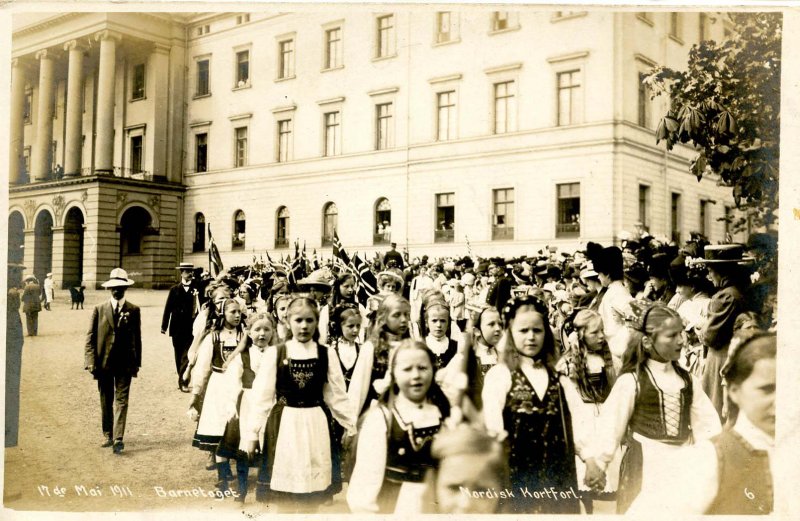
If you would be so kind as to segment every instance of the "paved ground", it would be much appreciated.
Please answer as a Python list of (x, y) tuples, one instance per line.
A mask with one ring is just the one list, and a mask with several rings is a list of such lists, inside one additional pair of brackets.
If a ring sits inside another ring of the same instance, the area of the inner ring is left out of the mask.
[[(83, 368), (83, 349), (92, 307), (108, 296), (103, 292), (88, 292), (84, 310), (70, 310), (68, 292), (61, 291), (50, 312), (42, 311), (39, 317), (39, 337), (25, 337), (22, 367), (19, 446), (5, 450), (4, 505), (15, 510), (102, 511), (198, 510), (208, 512), (246, 512), (250, 516), (270, 511), (256, 502), (252, 493), (243, 507), (230, 499), (223, 501), (201, 495), (215, 491), (216, 473), (205, 470), (205, 454), (190, 446), (195, 424), (185, 415), (190, 395), (178, 391), (170, 337), (160, 334), (160, 322), (167, 291), (129, 290), (128, 299), (142, 308), (143, 362), (139, 377), (133, 379), (125, 438), (126, 450), (122, 456), (113, 455), (111, 449), (99, 447), (102, 440), (98, 394), (95, 381)], [(196, 490), (200, 497), (182, 498), (161, 498), (154, 487), (170, 490)], [(347, 512), (343, 498), (337, 497), (333, 505), (324, 508), (324, 512)], [(253, 468), (250, 481), (256, 481)]]

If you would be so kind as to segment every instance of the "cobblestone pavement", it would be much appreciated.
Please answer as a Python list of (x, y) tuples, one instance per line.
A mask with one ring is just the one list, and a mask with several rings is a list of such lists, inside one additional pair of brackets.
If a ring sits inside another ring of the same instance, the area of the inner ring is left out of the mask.
[[(256, 503), (252, 487), (244, 507), (231, 499), (221, 500), (208, 496), (215, 492), (216, 472), (205, 470), (206, 455), (190, 445), (195, 425), (185, 414), (191, 398), (178, 390), (173, 351), (169, 337), (160, 333), (160, 322), (167, 291), (131, 289), (125, 297), (142, 309), (143, 361), (139, 376), (132, 382), (123, 456), (114, 456), (110, 448), (99, 447), (102, 441), (98, 392), (95, 381), (83, 368), (83, 353), (92, 307), (109, 296), (103, 291), (88, 291), (84, 310), (71, 310), (67, 291), (59, 291), (51, 311), (42, 311), (39, 316), (39, 336), (25, 338), (22, 366), (19, 445), (5, 450), (4, 506), (14, 510), (102, 511), (154, 511), (169, 510), (244, 513), (251, 517), (271, 512), (266, 506)], [(321, 513), (348, 512), (343, 498), (340, 494), (332, 504), (322, 508)], [(189, 491), (190, 497), (163, 497), (162, 491)], [(255, 481), (255, 469), (251, 469), (251, 488)]]

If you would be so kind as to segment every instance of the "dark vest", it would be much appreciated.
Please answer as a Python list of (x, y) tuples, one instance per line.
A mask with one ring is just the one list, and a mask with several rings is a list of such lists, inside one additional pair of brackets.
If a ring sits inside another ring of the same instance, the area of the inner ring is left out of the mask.
[(304, 408), (323, 406), (323, 386), (327, 382), (328, 360), (327, 347), (317, 344), (317, 359), (298, 360), (288, 359), (286, 344), (282, 343), (277, 346), (277, 358), (278, 362), (276, 388), (276, 394), (278, 402), (289, 407)]
[(649, 369), (645, 367), (640, 370), (637, 376), (637, 396), (633, 413), (629, 423), (630, 430), (646, 437), (663, 443), (681, 445), (688, 441), (691, 437), (690, 411), (693, 397), (692, 381), (688, 373), (680, 367), (675, 366), (676, 373), (686, 382), (681, 392), (679, 432), (676, 436), (667, 435), (664, 405), (662, 401), (662, 392), (655, 383)]
[(391, 417), (391, 425), (388, 440), (387, 460), (385, 476), (389, 481), (398, 482), (412, 482), (421, 483), (424, 479), (426, 471), (433, 466), (433, 460), (431, 454), (431, 444), (434, 436), (440, 430), (440, 425), (422, 428), (414, 428), (410, 425), (402, 426), (394, 413), (389, 413)]
[(729, 429), (712, 439), (717, 455), (719, 486), (716, 498), (705, 513), (710, 514), (739, 515), (763, 515), (771, 513), (773, 509), (773, 484), (770, 470), (768, 452), (755, 449), (734, 430)]

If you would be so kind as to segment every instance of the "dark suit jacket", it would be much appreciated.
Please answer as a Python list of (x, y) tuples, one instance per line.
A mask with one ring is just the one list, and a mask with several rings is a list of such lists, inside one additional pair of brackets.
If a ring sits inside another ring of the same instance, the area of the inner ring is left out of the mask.
[(41, 290), (39, 285), (35, 283), (26, 283), (22, 294), (23, 312), (30, 313), (39, 312), (41, 309)]
[(738, 315), (747, 310), (741, 290), (725, 279), (720, 288), (711, 298), (707, 314), (707, 320), (703, 332), (703, 339), (706, 346), (714, 350), (727, 350), (733, 335), (734, 324)]
[(180, 283), (170, 289), (166, 303), (162, 319), (161, 330), (165, 332), (169, 326), (169, 335), (173, 337), (178, 336), (191, 336), (193, 323), (195, 315), (195, 293), (192, 291), (187, 292)]
[(140, 309), (126, 300), (115, 325), (112, 306), (110, 301), (99, 304), (93, 310), (90, 328), (87, 333), (85, 351), (85, 368), (93, 365), (95, 369), (93, 374), (97, 377), (98, 373), (105, 372), (115, 374), (129, 374), (136, 377), (141, 366), (142, 353), (141, 324)]
[(506, 276), (504, 275), (499, 277), (490, 288), (487, 297), (487, 304), (494, 307), (502, 312), (502, 309), (511, 297), (511, 289), (512, 285), (511, 280)]

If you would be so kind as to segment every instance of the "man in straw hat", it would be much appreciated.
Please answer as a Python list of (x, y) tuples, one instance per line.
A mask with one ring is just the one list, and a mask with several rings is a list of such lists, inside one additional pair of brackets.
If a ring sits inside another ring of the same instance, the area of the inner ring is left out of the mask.
[(26, 327), (28, 336), (37, 336), (38, 332), (38, 315), (41, 309), (41, 288), (35, 276), (29, 275), (24, 280), (24, 287), (22, 297), (23, 311), (26, 316)]
[(137, 376), (141, 364), (142, 350), (140, 308), (125, 300), (125, 291), (135, 282), (128, 278), (127, 272), (122, 267), (111, 270), (110, 279), (101, 285), (110, 291), (110, 299), (94, 307), (85, 347), (85, 367), (97, 380), (100, 399), (104, 440), (102, 447), (113, 446), (113, 454), (121, 454), (124, 448), (123, 439), (124, 435), (131, 378)]
[(178, 376), (178, 388), (185, 393), (190, 392), (187, 381), (182, 377), (188, 365), (188, 352), (193, 340), (192, 328), (194, 319), (198, 310), (198, 293), (193, 284), (193, 276), (194, 268), (193, 264), (184, 262), (175, 268), (180, 271), (181, 281), (170, 289), (168, 295), (162, 318), (161, 333), (166, 334), (168, 330), (173, 346), (176, 369)]

